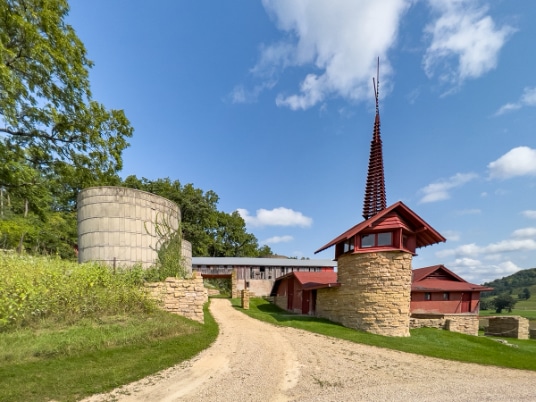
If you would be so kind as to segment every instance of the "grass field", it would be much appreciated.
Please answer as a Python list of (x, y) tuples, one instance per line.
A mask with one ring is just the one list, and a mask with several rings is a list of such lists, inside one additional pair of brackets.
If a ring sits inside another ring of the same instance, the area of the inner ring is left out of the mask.
[(380, 336), (347, 328), (329, 321), (308, 316), (296, 315), (280, 309), (276, 306), (261, 298), (251, 298), (250, 303), (250, 310), (240, 309), (240, 299), (233, 299), (233, 306), (244, 313), (254, 318), (277, 325), (287, 326), (368, 345), (381, 347), (428, 356), (451, 360), (475, 363), (536, 371), (536, 340), (521, 340), (506, 338), (510, 346), (497, 342), (497, 338), (471, 336), (452, 332), (429, 328), (411, 330), (411, 337), (404, 338)]
[(91, 264), (77, 264), (55, 259), (0, 254), (0, 375), (0, 402), (37, 401), (76, 401), (93, 394), (103, 392), (146, 376), (190, 358), (209, 346), (217, 337), (218, 327), (205, 305), (205, 325), (157, 309), (140, 286), (136, 271), (113, 273), (109, 268)]

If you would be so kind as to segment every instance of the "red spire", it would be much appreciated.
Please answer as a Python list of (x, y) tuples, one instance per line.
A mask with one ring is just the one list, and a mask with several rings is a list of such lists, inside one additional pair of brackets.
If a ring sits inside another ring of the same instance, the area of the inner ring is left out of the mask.
[(378, 57), (377, 80), (373, 82), (376, 104), (376, 111), (372, 142), (371, 143), (368, 172), (363, 209), (363, 216), (365, 220), (370, 218), (386, 208), (386, 198), (384, 172), (382, 150), (382, 144), (380, 132), (379, 97), (378, 99), (379, 87), (379, 59)]

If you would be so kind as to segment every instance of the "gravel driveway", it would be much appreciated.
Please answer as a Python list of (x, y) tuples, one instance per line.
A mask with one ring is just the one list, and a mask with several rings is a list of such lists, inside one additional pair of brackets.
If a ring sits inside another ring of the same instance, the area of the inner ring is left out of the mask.
[(111, 394), (93, 396), (85, 401), (274, 401), (524, 401), (536, 401), (536, 372), (500, 368), (448, 361), (352, 343), (285, 327), (278, 327), (252, 319), (232, 308), (229, 299), (212, 299), (210, 309), (220, 327), (220, 334), (213, 345), (191, 360), (134, 383), (115, 390)]

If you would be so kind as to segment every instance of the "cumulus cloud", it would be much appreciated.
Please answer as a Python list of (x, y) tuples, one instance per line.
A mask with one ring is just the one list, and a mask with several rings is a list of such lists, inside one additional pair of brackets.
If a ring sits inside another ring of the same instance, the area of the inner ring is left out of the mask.
[(283, 236), (274, 236), (267, 239), (261, 242), (261, 243), (266, 244), (273, 244), (289, 242), (295, 239), (291, 236), (289, 235), (285, 235)]
[(449, 191), (457, 187), (459, 187), (477, 178), (479, 176), (474, 173), (457, 173), (457, 174), (447, 179), (443, 179), (428, 185), (419, 191), (425, 195), (421, 198), (420, 203), (435, 202), (451, 198)]
[(441, 258), (451, 257), (462, 258), (464, 257), (473, 258), (483, 254), (497, 254), (506, 252), (529, 251), (536, 250), (536, 241), (532, 239), (508, 239), (502, 241), (484, 246), (479, 246), (473, 243), (464, 245), (451, 249), (442, 250), (436, 253), (437, 256)]
[(515, 30), (509, 26), (497, 27), (492, 18), (487, 14), (488, 8), (484, 6), (479, 7), (477, 1), (471, 0), (428, 0), (430, 7), (439, 17), (424, 29), (431, 41), (423, 59), (423, 63), (426, 74), (430, 77), (438, 75), (440, 80), (448, 84), (458, 86), (467, 79), (477, 78), (495, 68), (500, 50)]
[(532, 227), (527, 227), (529, 228), (524, 228), (515, 230), (512, 234), (513, 237), (522, 238), (532, 237), (536, 236), (536, 228)]
[(248, 210), (244, 209), (237, 209), (237, 211), (248, 225), (257, 227), (268, 226), (293, 226), (310, 227), (312, 224), (312, 218), (305, 216), (300, 212), (283, 207), (279, 207), (271, 210), (263, 209), (258, 209), (255, 216), (250, 215)]
[(310, 108), (330, 96), (339, 96), (349, 99), (362, 99), (371, 97), (371, 77), (375, 75), (376, 58), (381, 57), (382, 80), (389, 76), (390, 68), (386, 55), (388, 50), (396, 41), (400, 19), (411, 4), (411, 0), (384, 0), (377, 2), (366, 0), (333, 0), (328, 2), (304, 0), (263, 0), (263, 5), (280, 30), (287, 34), (283, 41), (262, 47), (260, 59), (252, 72), (261, 76), (268, 76), (276, 70), (291, 66), (310, 66), (312, 71), (303, 77), (298, 93), (292, 94), (278, 94), (276, 104), (295, 110)]
[(483, 263), (478, 260), (464, 258), (462, 259), (457, 259), (447, 265), (448, 267), (466, 280), (473, 283), (481, 284), (492, 281), (493, 279), (510, 275), (522, 269), (511, 261), (503, 261), (498, 263), (492, 264)]
[(524, 210), (526, 211), (522, 211), (522, 215), (526, 217), (527, 218), (532, 219), (536, 219), (536, 210)]
[(490, 178), (505, 179), (518, 176), (532, 175), (536, 175), (536, 150), (530, 148), (525, 146), (521, 146), (512, 149), (495, 161), (488, 164)]
[(501, 115), (510, 111), (517, 110), (523, 107), (528, 106), (536, 106), (536, 87), (532, 88), (526, 87), (524, 90), (522, 95), (518, 101), (513, 103), (507, 103), (499, 108), (499, 109), (495, 114), (496, 116)]

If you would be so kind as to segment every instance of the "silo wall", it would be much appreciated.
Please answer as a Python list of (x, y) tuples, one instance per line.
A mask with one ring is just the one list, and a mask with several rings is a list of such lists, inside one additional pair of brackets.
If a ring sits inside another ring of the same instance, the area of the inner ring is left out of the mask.
[(174, 230), (178, 229), (181, 217), (179, 208), (175, 203), (165, 198), (139, 190), (120, 187), (93, 187), (82, 190), (78, 197), (78, 234), (79, 262), (98, 261), (114, 266), (131, 266), (139, 262), (144, 268), (152, 265), (157, 259), (157, 249), (159, 240), (156, 225), (167, 225)]

